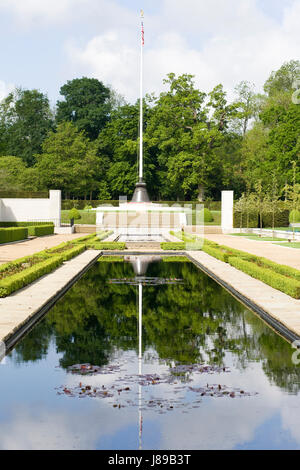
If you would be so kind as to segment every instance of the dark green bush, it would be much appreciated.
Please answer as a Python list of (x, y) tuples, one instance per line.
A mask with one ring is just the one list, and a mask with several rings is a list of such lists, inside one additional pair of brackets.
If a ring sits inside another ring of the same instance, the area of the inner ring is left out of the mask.
[[(259, 224), (259, 222), (258, 213), (249, 213), (248, 218), (248, 227), (247, 224), (247, 214), (243, 212), (242, 217), (242, 227), (245, 228), (258, 228)], [(241, 226), (241, 213), (237, 211), (234, 210), (233, 215), (233, 227), (236, 228), (240, 228)]]
[(13, 227), (9, 228), (0, 228), (0, 244), (3, 243), (7, 243), (15, 241), (27, 239), (28, 237), (28, 228), (22, 227)]
[[(286, 210), (279, 210), (275, 212), (274, 221), (274, 227), (288, 227), (289, 225), (289, 212), (286, 208)], [(269, 214), (264, 214), (262, 218), (262, 226), (266, 228), (269, 228), (273, 226), (273, 218), (272, 213), (267, 213)]]

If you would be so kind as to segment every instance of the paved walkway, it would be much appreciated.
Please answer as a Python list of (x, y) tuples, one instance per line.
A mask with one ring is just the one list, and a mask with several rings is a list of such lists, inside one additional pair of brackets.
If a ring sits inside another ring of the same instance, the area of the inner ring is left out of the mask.
[(219, 244), (229, 246), (229, 247), (248, 252), (255, 255), (267, 258), (277, 263), (287, 265), (300, 270), (300, 250), (296, 249), (288, 248), (288, 242), (286, 247), (279, 246), (271, 242), (251, 240), (244, 237), (220, 234), (205, 234), (205, 238)]
[(11, 261), (44, 250), (44, 249), (53, 247), (61, 243), (85, 236), (85, 234), (81, 233), (75, 234), (59, 234), (41, 237), (16, 243), (8, 244), (1, 246), (0, 244), (0, 264)]

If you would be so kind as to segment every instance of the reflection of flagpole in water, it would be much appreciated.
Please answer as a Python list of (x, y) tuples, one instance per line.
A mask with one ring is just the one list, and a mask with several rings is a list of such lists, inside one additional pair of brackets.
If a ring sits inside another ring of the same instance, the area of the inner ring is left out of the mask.
[[(139, 325), (138, 329), (139, 337), (139, 354), (138, 358), (139, 368), (139, 376), (143, 375), (142, 374), (142, 284), (143, 283), (139, 282), (139, 321), (138, 325)], [(142, 396), (142, 387), (140, 383), (139, 385), (139, 449), (142, 449)]]
[(135, 276), (134, 278), (114, 279), (109, 280), (110, 283), (134, 285), (139, 287), (138, 294), (139, 294), (138, 301), (138, 344), (139, 342), (138, 361), (139, 389), (138, 388), (139, 406), (139, 449), (142, 449), (142, 426), (143, 422), (142, 411), (142, 387), (141, 383), (142, 379), (142, 319), (143, 297), (143, 285), (160, 286), (164, 285), (181, 283), (184, 280), (173, 278), (147, 277), (145, 276), (149, 264), (156, 261), (160, 261), (162, 257), (153, 255), (151, 256), (144, 256), (141, 255), (137, 256), (131, 256), (125, 257), (125, 261), (129, 261), (132, 265), (134, 270)]

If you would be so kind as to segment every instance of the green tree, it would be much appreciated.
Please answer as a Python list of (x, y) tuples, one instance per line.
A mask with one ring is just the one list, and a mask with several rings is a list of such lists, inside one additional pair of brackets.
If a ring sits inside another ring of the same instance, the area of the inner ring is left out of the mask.
[[(108, 121), (111, 109), (110, 96), (110, 89), (97, 79), (93, 78), (82, 77), (68, 81), (60, 89), (60, 94), (64, 97), (64, 101), (57, 101), (57, 110), (56, 119), (58, 123), (65, 121), (70, 121), (74, 123), (80, 131), (84, 131), (91, 140), (95, 140), (100, 132)], [(119, 98), (115, 97), (115, 101)]]
[(279, 70), (273, 71), (268, 79), (265, 83), (264, 88), (265, 92), (270, 96), (278, 94), (278, 92), (292, 92), (294, 82), (298, 79), (300, 79), (300, 60), (292, 60), (284, 63)]
[(53, 127), (53, 116), (49, 106), (49, 101), (47, 96), (37, 90), (24, 90), (18, 87), (6, 97), (0, 104), (0, 149), (3, 155), (13, 155), (22, 158), (28, 167), (35, 163), (35, 154), (40, 152), (42, 143), (48, 133)]
[(258, 107), (258, 98), (254, 91), (254, 85), (247, 81), (242, 81), (235, 87), (235, 91), (238, 96), (237, 103), (238, 107), (237, 112), (238, 127), (244, 137), (248, 129), (249, 123), (251, 119), (255, 117), (257, 113)]
[(22, 190), (23, 186), (22, 182), (26, 168), (24, 161), (21, 158), (13, 156), (2, 156), (0, 159), (0, 184), (1, 190)]
[(96, 154), (96, 150), (95, 145), (90, 143), (89, 139), (70, 122), (65, 122), (58, 125), (56, 132), (51, 132), (47, 138), (43, 143), (42, 148), (43, 152), (39, 155), (36, 155), (37, 161), (36, 167), (40, 176), (40, 185), (49, 189), (53, 189), (57, 188), (61, 189), (68, 195), (72, 194), (83, 195), (93, 190), (96, 186), (97, 176), (101, 171), (101, 160)]

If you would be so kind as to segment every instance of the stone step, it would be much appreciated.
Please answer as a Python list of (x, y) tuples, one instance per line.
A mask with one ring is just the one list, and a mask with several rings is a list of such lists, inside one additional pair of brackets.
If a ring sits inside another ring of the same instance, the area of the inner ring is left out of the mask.
[(75, 224), (74, 229), (75, 233), (95, 233), (97, 229), (96, 225), (85, 225)]

